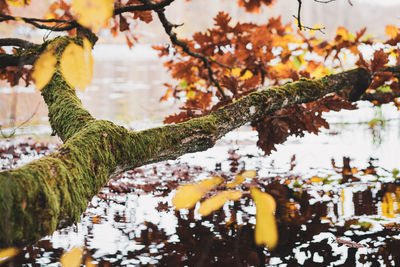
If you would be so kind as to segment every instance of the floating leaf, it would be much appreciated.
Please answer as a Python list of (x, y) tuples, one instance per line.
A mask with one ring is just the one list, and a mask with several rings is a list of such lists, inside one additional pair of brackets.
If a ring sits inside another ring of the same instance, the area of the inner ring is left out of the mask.
[(83, 42), (83, 47), (80, 46), (74, 43), (70, 43), (66, 48), (61, 57), (60, 64), (61, 71), (65, 79), (69, 84), (75, 88), (79, 88), (83, 91), (90, 83), (93, 75), (93, 58), (91, 54), (91, 46), (89, 41), (86, 38)]
[(206, 216), (210, 214), (212, 212), (219, 209), (224, 205), (227, 200), (238, 200), (242, 197), (242, 193), (239, 191), (223, 191), (212, 197), (202, 202), (198, 211), (202, 216)]
[(224, 180), (220, 177), (213, 177), (212, 179), (208, 179), (195, 184), (184, 185), (178, 188), (177, 192), (172, 200), (172, 204), (174, 205), (177, 210), (184, 208), (191, 208), (201, 199), (203, 195), (209, 191), (214, 188)]
[(63, 267), (79, 267), (81, 263), (83, 250), (82, 248), (74, 248), (73, 250), (66, 252), (61, 256), (60, 261)]
[(243, 177), (248, 178), (253, 178), (257, 175), (256, 171), (252, 170), (247, 170), (249, 171), (244, 171), (242, 174)]
[(82, 25), (91, 29), (95, 32), (99, 31), (106, 21), (108, 19), (113, 15), (113, 0), (73, 0), (72, 4), (72, 8), (74, 12), (78, 18), (78, 22)]
[(235, 186), (239, 185), (244, 182), (245, 178), (242, 174), (238, 174), (237, 176), (236, 174), (235, 180), (232, 182), (226, 184), (227, 187), (230, 188), (237, 187)]
[(15, 248), (16, 247), (11, 247), (6, 249), (0, 250), (0, 264), (1, 264), (15, 256), (19, 253), (19, 249)]
[(251, 188), (251, 195), (255, 203), (256, 207), (256, 220), (255, 237), (255, 241), (257, 245), (266, 245), (269, 249), (273, 249), (277, 245), (278, 239), (278, 235), (276, 223), (275, 219), (274, 214), (276, 208), (276, 204), (274, 198), (270, 195), (261, 191), (256, 188)]
[(52, 50), (46, 50), (36, 61), (33, 66), (34, 70), (32, 74), (32, 78), (34, 79), (37, 91), (43, 89), (48, 83), (51, 79), (55, 71), (55, 67), (57, 62), (57, 59)]

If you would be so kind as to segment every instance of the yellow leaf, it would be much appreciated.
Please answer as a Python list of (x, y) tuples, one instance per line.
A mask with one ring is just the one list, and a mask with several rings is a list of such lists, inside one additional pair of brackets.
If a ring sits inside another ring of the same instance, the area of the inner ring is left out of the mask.
[(172, 200), (172, 204), (174, 205), (177, 210), (185, 208), (191, 208), (201, 199), (203, 195), (209, 191), (214, 188), (224, 180), (220, 177), (213, 177), (212, 179), (208, 179), (195, 184), (191, 184), (180, 186)]
[(318, 30), (322, 29), (323, 27), (323, 25), (321, 24), (318, 24), (314, 25), (310, 30), (309, 28), (309, 33), (312, 37), (313, 36), (315, 35), (315, 31)]
[(30, 1), (30, 0), (29, 1), (23, 0), (6, 0), (7, 4), (9, 4), (15, 6), (22, 6), (29, 5)]
[(210, 214), (212, 212), (219, 209), (224, 205), (227, 200), (238, 200), (242, 197), (242, 193), (239, 191), (223, 191), (212, 197), (202, 202), (198, 211), (202, 216), (206, 216)]
[(349, 40), (349, 34), (348, 30), (343, 27), (338, 27), (336, 34), (338, 37), (339, 35), (342, 36), (342, 40)]
[(323, 179), (317, 176), (312, 176), (314, 177), (310, 178), (310, 182), (313, 183), (319, 183), (323, 181)]
[(256, 207), (256, 220), (255, 237), (255, 241), (257, 245), (266, 245), (269, 249), (273, 249), (277, 245), (278, 239), (278, 233), (275, 219), (274, 214), (276, 208), (276, 204), (274, 198), (270, 195), (261, 191), (256, 188), (251, 188), (251, 195), (255, 203)]
[(248, 178), (253, 178), (257, 175), (256, 171), (252, 170), (247, 170), (249, 171), (245, 171), (242, 173), (243, 177)]
[(396, 27), (393, 25), (387, 25), (385, 31), (386, 35), (390, 36), (391, 38), (395, 38), (397, 35), (399, 31), (398, 31), (397, 27)]
[(113, 14), (113, 0), (73, 0), (72, 5), (73, 12), (75, 13), (78, 18), (78, 22), (82, 25), (91, 29), (95, 32), (98, 32), (105, 23), (107, 19), (111, 18)]
[(85, 45), (82, 47), (74, 43), (70, 43), (66, 48), (61, 57), (60, 61), (60, 65), (61, 71), (65, 79), (69, 84), (75, 88), (79, 88), (83, 91), (90, 83), (93, 75), (93, 58), (91, 54), (91, 46), (89, 41), (85, 39), (83, 43)]
[(55, 67), (57, 62), (57, 59), (52, 50), (46, 50), (36, 61), (33, 66), (34, 70), (32, 74), (32, 77), (35, 82), (37, 90), (41, 90), (44, 86), (46, 86), (52, 77), (55, 71)]
[(15, 248), (16, 247), (13, 247), (9, 248), (0, 250), (0, 264), (1, 264), (15, 256), (19, 253), (19, 249)]
[(236, 174), (235, 180), (232, 182), (226, 184), (227, 187), (230, 188), (237, 187), (235, 186), (239, 185), (244, 182), (245, 178), (242, 174), (238, 174), (237, 176)]
[(196, 91), (192, 90), (188, 90), (186, 95), (188, 99), (194, 99), (196, 95)]
[(63, 267), (79, 267), (81, 263), (83, 250), (82, 248), (74, 248), (73, 250), (66, 252), (61, 256), (60, 261)]

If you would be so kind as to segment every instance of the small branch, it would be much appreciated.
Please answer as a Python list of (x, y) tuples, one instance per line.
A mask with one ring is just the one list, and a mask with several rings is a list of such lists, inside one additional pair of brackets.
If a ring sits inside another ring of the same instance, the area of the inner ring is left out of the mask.
[[(299, 27), (300, 31), (305, 30), (319, 31), (322, 33), (326, 33), (322, 30), (326, 28), (324, 27), (316, 28), (303, 25), (301, 21), (301, 16), (302, 0), (297, 0), (298, 4), (297, 17), (293, 15), (293, 16), (297, 21), (298, 29)], [(322, 3), (328, 3), (336, 0), (314, 0), (315, 2)]]
[(0, 54), (0, 68), (4, 68), (10, 66), (17, 66), (32, 65), (35, 61), (37, 58), (39, 54), (22, 55), (14, 55), (4, 54)]
[[(215, 78), (209, 62), (217, 63), (215, 62), (217, 61), (213, 60), (201, 53), (195, 52), (189, 49), (189, 48), (185, 42), (178, 39), (176, 33), (172, 30), (177, 25), (171, 24), (166, 17), (162, 8), (153, 10), (157, 13), (159, 19), (163, 26), (165, 31), (169, 36), (172, 43), (177, 46), (181, 47), (184, 52), (191, 56), (202, 60), (205, 68), (207, 69), (209, 78), (211, 81), (217, 88), (223, 99), (226, 99), (226, 96), (222, 88), (218, 82)], [(151, 5), (151, 2), (148, 0), (139, 0), (145, 5)], [(225, 66), (219, 63), (220, 66)]]
[[(3, 14), (0, 13), (0, 22), (7, 21), (14, 21), (21, 20), (25, 22), (26, 23), (30, 24), (39, 29), (45, 29), (55, 31), (66, 31), (79, 27), (79, 26), (78, 22), (59, 19), (39, 19), (35, 18), (17, 17), (12, 16)], [(67, 25), (62, 27), (57, 25), (55, 26), (49, 26), (39, 23), (52, 23), (67, 24)]]
[(114, 10), (114, 15), (116, 15), (121, 14), (126, 12), (141, 11), (145, 11), (161, 9), (169, 5), (176, 0), (164, 0), (164, 1), (157, 3), (146, 2), (141, 5), (137, 5), (127, 6), (116, 8)]
[(4, 39), (0, 39), (0, 46), (16, 46), (27, 49), (34, 47), (39, 47), (40, 45), (21, 39), (17, 38), (2, 38)]

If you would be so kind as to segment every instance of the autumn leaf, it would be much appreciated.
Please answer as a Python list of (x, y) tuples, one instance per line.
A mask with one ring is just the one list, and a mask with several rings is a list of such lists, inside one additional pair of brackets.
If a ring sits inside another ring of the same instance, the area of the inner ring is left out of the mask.
[(48, 83), (51, 79), (55, 71), (55, 67), (57, 62), (57, 59), (52, 50), (46, 50), (36, 61), (34, 64), (33, 68), (34, 70), (32, 74), (32, 77), (35, 83), (37, 91), (43, 89)]
[(239, 174), (235, 176), (235, 180), (232, 182), (226, 184), (226, 187), (231, 188), (233, 188), (237, 186), (238, 185), (242, 184), (244, 182), (245, 178), (242, 174)]
[(79, 88), (83, 91), (90, 83), (93, 75), (93, 58), (91, 54), (91, 46), (90, 42), (86, 39), (84, 39), (82, 47), (74, 43), (70, 43), (66, 48), (61, 57), (60, 61), (60, 65), (61, 71), (65, 79), (69, 84), (75, 88)]
[(274, 214), (276, 208), (276, 204), (274, 198), (270, 195), (261, 191), (256, 188), (251, 188), (251, 195), (255, 203), (256, 207), (256, 220), (255, 237), (255, 241), (257, 245), (266, 245), (269, 249), (273, 249), (277, 245), (278, 239), (278, 234), (277, 227), (275, 219)]
[(64, 267), (79, 267), (81, 263), (82, 259), (82, 257), (83, 249), (79, 247), (80, 248), (75, 248), (70, 251), (66, 252), (61, 256), (60, 261), (61, 265)]
[(202, 216), (206, 216), (210, 214), (212, 212), (219, 209), (225, 204), (227, 200), (238, 200), (242, 197), (242, 193), (239, 191), (223, 191), (212, 197), (202, 202), (198, 211)]
[(107, 19), (111, 18), (113, 14), (113, 0), (73, 0), (72, 4), (72, 8), (74, 12), (78, 19), (78, 22), (83, 26), (87, 27), (91, 29), (95, 32), (98, 32), (102, 26), (103, 26)]
[(6, 3), (14, 6), (23, 6), (28, 5), (30, 4), (30, 0), (6, 0)]
[(177, 192), (173, 198), (172, 203), (177, 210), (185, 208), (192, 208), (202, 197), (206, 193), (214, 188), (224, 180), (220, 177), (214, 177), (211, 179), (207, 179), (198, 183), (194, 184), (190, 184), (184, 185), (178, 188)]
[(19, 253), (19, 249), (15, 248), (16, 247), (13, 247), (9, 248), (0, 250), (0, 264), (1, 264), (15, 256)]
[(386, 35), (390, 36), (391, 38), (395, 38), (397, 35), (399, 31), (398, 31), (397, 27), (396, 27), (393, 25), (387, 25), (385, 31)]

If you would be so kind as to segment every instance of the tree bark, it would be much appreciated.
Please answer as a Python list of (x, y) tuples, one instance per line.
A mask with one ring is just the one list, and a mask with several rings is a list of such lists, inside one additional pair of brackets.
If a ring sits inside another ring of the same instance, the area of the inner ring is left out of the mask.
[(193, 119), (183, 123), (154, 128), (137, 132), (132, 132), (109, 121), (95, 119), (82, 106), (74, 90), (67, 84), (58, 69), (49, 83), (41, 92), (48, 107), (51, 127), (64, 143), (57, 152), (16, 169), (0, 172), (0, 248), (26, 245), (34, 242), (46, 235), (50, 235), (57, 229), (77, 222), (88, 203), (107, 182), (110, 178), (124, 171), (147, 164), (176, 158), (184, 154), (208, 149), (214, 145), (216, 141), (227, 133), (249, 122), (257, 121), (280, 109), (296, 104), (313, 101), (331, 92), (345, 91), (349, 99), (356, 100), (370, 84), (370, 74), (364, 69), (359, 68), (314, 80), (301, 79), (300, 81), (255, 92), (227, 106), (200, 118)]

